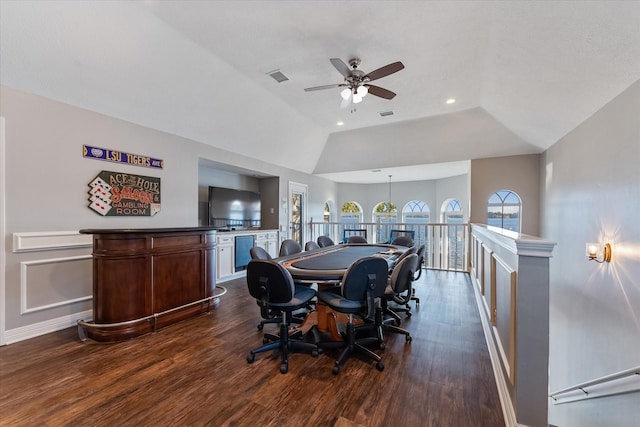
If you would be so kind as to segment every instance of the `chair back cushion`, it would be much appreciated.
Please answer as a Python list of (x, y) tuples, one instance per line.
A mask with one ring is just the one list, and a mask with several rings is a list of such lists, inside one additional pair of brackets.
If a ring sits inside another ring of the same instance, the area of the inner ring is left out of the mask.
[(248, 263), (246, 277), (250, 295), (258, 300), (278, 304), (290, 302), (293, 298), (295, 293), (295, 287), (293, 279), (290, 273), (281, 265), (271, 260), (253, 260)]
[(344, 276), (342, 284), (342, 296), (347, 299), (359, 301), (366, 299), (366, 293), (369, 286), (370, 280), (373, 280), (373, 297), (379, 297), (383, 296), (387, 281), (388, 275), (388, 265), (385, 259), (378, 257), (365, 257), (354, 262), (347, 270)]
[(267, 260), (272, 259), (271, 255), (263, 248), (258, 246), (257, 246), (250, 248), (250, 253), (252, 260), (254, 259), (258, 259)]
[(282, 242), (279, 253), (280, 257), (294, 254), (302, 252), (302, 249), (300, 245), (297, 241), (290, 239), (286, 239)]
[(317, 241), (317, 242), (320, 247), (324, 247), (331, 246), (335, 245), (334, 241), (330, 238), (327, 236), (318, 236)]
[(423, 244), (418, 249), (416, 253), (418, 257), (418, 262), (417, 264), (419, 268), (421, 267), (424, 261), (425, 257), (426, 246), (427, 245)]
[(365, 237), (357, 235), (351, 235), (353, 236), (349, 236), (347, 242), (350, 243), (368, 243), (367, 239)]
[(396, 264), (391, 273), (390, 282), (392, 290), (395, 294), (402, 293), (411, 288), (414, 274), (417, 268), (418, 258), (417, 254), (413, 253), (403, 258), (400, 262)]
[(305, 251), (309, 251), (311, 250), (318, 249), (319, 247), (319, 246), (316, 242), (312, 241), (308, 241), (305, 245)]
[(405, 236), (409, 237), (413, 240), (415, 235), (415, 231), (413, 230), (409, 230), (394, 229), (390, 230), (390, 235), (389, 239), (387, 243), (390, 243), (394, 241), (394, 239), (400, 236)]
[(414, 246), (414, 242), (412, 238), (408, 236), (398, 236), (390, 243), (393, 245), (397, 245), (401, 246), (410, 247)]
[(394, 266), (399, 264), (404, 258), (410, 255), (415, 254), (417, 253), (418, 247), (414, 246), (410, 247), (398, 257), (395, 261)]

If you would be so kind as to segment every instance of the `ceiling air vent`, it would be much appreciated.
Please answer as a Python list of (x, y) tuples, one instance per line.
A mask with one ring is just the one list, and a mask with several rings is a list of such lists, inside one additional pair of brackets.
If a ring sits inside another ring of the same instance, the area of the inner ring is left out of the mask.
[(380, 117), (384, 117), (394, 115), (394, 111), (391, 110), (387, 111), (379, 112)]
[(266, 74), (270, 75), (274, 80), (276, 80), (279, 84), (290, 79), (279, 70), (275, 70), (268, 73)]

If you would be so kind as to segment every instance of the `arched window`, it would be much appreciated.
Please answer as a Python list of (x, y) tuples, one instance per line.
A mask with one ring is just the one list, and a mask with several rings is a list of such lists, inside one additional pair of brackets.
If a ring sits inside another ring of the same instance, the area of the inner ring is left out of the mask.
[(362, 222), (363, 216), (363, 211), (361, 207), (358, 203), (353, 201), (349, 201), (344, 203), (341, 209), (340, 218), (340, 222), (347, 223), (357, 223)]
[(336, 214), (333, 201), (329, 200), (325, 202), (323, 212), (323, 220), (324, 224), (323, 224), (321, 233), (325, 236), (330, 236), (332, 226), (328, 223), (335, 222)]
[(323, 218), (323, 222), (332, 222), (333, 217), (335, 216), (334, 209), (333, 210), (334, 203), (330, 200), (328, 200), (324, 205)]
[(377, 230), (378, 234), (375, 240), (377, 242), (383, 242), (387, 240), (387, 236), (389, 236), (391, 230), (397, 222), (397, 208), (395, 204), (391, 202), (380, 202), (373, 208), (372, 217), (374, 222), (378, 224)]
[(451, 199), (443, 205), (442, 215), (442, 219), (443, 223), (453, 223), (458, 224), (463, 222), (463, 211), (460, 202), (456, 199)]
[(426, 224), (430, 222), (430, 210), (426, 203), (420, 200), (412, 200), (403, 207), (402, 214), (402, 222), (406, 224), (405, 229), (414, 231), (414, 241), (419, 244), (428, 243), (429, 239), (426, 226), (424, 225), (420, 226), (419, 224)]
[(395, 205), (391, 202), (379, 202), (373, 209), (372, 216), (375, 222), (397, 222), (397, 209)]
[(409, 223), (428, 223), (430, 219), (430, 212), (429, 208), (426, 203), (420, 200), (412, 200), (406, 204), (403, 208), (402, 213), (402, 222)]
[(508, 190), (499, 190), (491, 195), (488, 200), (487, 213), (487, 224), (516, 232), (520, 232), (521, 226), (521, 199), (515, 192)]

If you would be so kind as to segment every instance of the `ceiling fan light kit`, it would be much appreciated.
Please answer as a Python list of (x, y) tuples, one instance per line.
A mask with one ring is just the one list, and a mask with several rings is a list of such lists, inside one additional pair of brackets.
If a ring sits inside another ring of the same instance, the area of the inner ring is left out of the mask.
[(321, 90), (339, 87), (345, 87), (340, 93), (342, 98), (341, 107), (345, 107), (352, 103), (357, 104), (361, 102), (366, 95), (370, 93), (378, 97), (385, 99), (393, 99), (397, 94), (384, 88), (370, 84), (368, 83), (399, 71), (403, 69), (404, 65), (399, 61), (384, 66), (366, 74), (358, 68), (361, 62), (360, 59), (355, 58), (350, 60), (348, 65), (338, 58), (331, 58), (330, 61), (334, 66), (344, 77), (344, 82), (339, 84), (317, 86), (303, 89), (306, 91), (312, 91)]

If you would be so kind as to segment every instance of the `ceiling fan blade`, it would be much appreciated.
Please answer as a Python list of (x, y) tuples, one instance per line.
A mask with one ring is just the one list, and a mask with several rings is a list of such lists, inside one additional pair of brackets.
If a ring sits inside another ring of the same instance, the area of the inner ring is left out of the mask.
[(351, 74), (351, 68), (340, 59), (338, 58), (331, 58), (330, 60), (331, 62), (338, 71), (346, 78), (350, 76)]
[(405, 66), (399, 61), (387, 65), (373, 71), (364, 76), (364, 80), (368, 78), (368, 81), (372, 81), (386, 76), (402, 70)]
[(397, 94), (393, 92), (375, 85), (365, 84), (365, 85), (368, 89), (368, 93), (385, 99), (393, 99), (396, 95)]
[(345, 86), (345, 84), (331, 84), (329, 85), (316, 86), (314, 87), (305, 88), (304, 91), (312, 91), (321, 90)]

